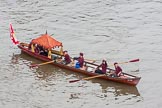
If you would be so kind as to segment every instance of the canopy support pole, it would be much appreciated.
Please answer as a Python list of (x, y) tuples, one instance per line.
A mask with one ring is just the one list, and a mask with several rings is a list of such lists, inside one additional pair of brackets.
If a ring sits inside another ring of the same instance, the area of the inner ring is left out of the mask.
[(32, 43), (31, 48), (32, 52), (36, 52), (34, 50), (34, 45)]
[(63, 47), (61, 45), (60, 51), (60, 55), (63, 55)]
[(52, 59), (51, 58), (51, 54), (52, 54), (50, 49), (49, 51), (48, 49), (48, 58)]

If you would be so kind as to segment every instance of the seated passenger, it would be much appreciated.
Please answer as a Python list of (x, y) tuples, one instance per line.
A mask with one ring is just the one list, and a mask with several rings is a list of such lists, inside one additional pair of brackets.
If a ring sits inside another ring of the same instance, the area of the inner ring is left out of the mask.
[(44, 56), (48, 56), (48, 50), (44, 50)]
[[(101, 65), (100, 65), (96, 68), (95, 73), (102, 74), (106, 74), (107, 66), (108, 68), (106, 60), (102, 60), (102, 61)], [(101, 70), (100, 69), (101, 66)]]
[(42, 49), (40, 49), (39, 54), (41, 55), (48, 56), (48, 50), (47, 50), (42, 47)]
[(40, 51), (38, 45), (36, 43), (35, 48), (36, 49), (34, 49), (36, 53), (40, 53)]
[(45, 50), (44, 49), (42, 46), (39, 46), (39, 50), (40, 50), (39, 54), (42, 55), (44, 55)]

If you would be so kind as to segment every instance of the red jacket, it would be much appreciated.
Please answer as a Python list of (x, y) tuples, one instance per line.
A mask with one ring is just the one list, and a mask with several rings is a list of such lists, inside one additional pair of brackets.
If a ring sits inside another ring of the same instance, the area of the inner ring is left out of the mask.
[(115, 72), (117, 76), (120, 76), (122, 72), (122, 71), (121, 67), (117, 66), (116, 68), (115, 66)]
[(107, 67), (107, 63), (102, 63), (100, 66), (102, 69), (103, 74), (106, 74)]
[(66, 58), (64, 58), (66, 62), (66, 63), (70, 63), (71, 61), (70, 57), (67, 53), (64, 57)]
[(80, 67), (83, 67), (84, 63), (84, 58), (83, 57), (79, 57), (78, 60), (78, 61), (80, 65)]

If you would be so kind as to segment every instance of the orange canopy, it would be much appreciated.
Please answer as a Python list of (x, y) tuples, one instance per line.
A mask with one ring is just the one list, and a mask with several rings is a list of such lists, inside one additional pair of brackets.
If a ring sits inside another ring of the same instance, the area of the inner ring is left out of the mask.
[(41, 36), (37, 38), (32, 40), (31, 43), (33, 44), (37, 44), (42, 46), (46, 49), (51, 49), (57, 47), (62, 46), (62, 43), (56, 40), (47, 34), (45, 34), (41, 35)]

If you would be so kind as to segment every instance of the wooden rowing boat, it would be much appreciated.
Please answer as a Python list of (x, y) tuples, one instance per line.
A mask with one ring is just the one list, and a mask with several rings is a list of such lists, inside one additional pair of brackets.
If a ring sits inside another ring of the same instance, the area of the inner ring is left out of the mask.
[[(13, 43), (19, 47), (22, 51), (23, 52), (31, 56), (40, 60), (48, 62), (53, 60), (52, 55), (53, 54), (61, 56), (63, 56), (63, 47), (62, 43), (56, 40), (47, 34), (47, 33), (41, 36), (36, 39), (33, 39), (30, 43), (30, 44), (20, 42), (16, 39), (11, 23), (10, 26), (10, 36)], [(140, 80), (142, 78), (140, 77), (135, 76), (125, 73), (124, 72), (124, 76), (120, 77), (112, 77), (109, 75), (100, 75), (91, 71), (91, 69), (89, 72), (89, 68), (94, 68), (98, 66), (99, 65), (89, 62), (85, 62), (86, 64), (87, 69), (78, 69), (71, 65), (65, 65), (55, 60), (52, 64), (58, 67), (73, 71), (73, 72), (80, 73), (90, 76), (95, 77), (99, 76), (98, 78), (107, 80), (121, 83), (133, 86), (136, 86)], [(45, 48), (44, 49), (48, 50), (46, 51), (48, 52), (46, 56), (36, 52), (35, 50), (36, 46), (37, 45), (39, 45)], [(107, 68), (107, 73), (115, 72), (113, 71), (115, 70), (108, 68)], [(54, 50), (53, 49), (57, 47), (61, 47), (60, 51)]]
[[(104, 76), (98, 77), (98, 78), (111, 81), (117, 82), (130, 85), (132, 86), (136, 86), (140, 80), (142, 78), (140, 77), (135, 76), (125, 73), (124, 72), (124, 77), (116, 77)], [(24, 52), (29, 55), (40, 60), (45, 61), (49, 61), (53, 60), (51, 59), (46, 56), (41, 55), (37, 53), (33, 52), (30, 50), (29, 50), (27, 46), (29, 45), (25, 43), (21, 43), (18, 45), (18, 49), (19, 48)], [(52, 64), (58, 67), (73, 71), (73, 72), (80, 73), (90, 76), (95, 76), (99, 74), (93, 73), (90, 71), (86, 70), (76, 69), (75, 67), (62, 64), (61, 63), (53, 62)], [(87, 62), (86, 61), (87, 65), (87, 66), (94, 67), (98, 66), (98, 65), (93, 63)], [(108, 68), (106, 69), (110, 72), (112, 72), (115, 70)]]

